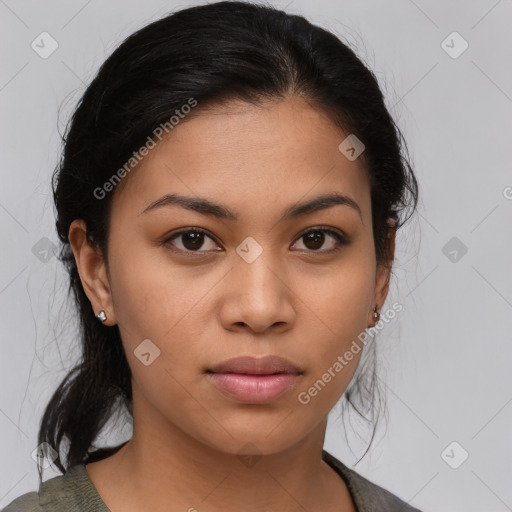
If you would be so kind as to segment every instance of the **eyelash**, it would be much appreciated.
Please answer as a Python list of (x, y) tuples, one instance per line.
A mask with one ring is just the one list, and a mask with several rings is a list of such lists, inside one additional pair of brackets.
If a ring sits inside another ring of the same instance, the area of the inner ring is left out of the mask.
[[(320, 227), (311, 228), (301, 233), (296, 239), (298, 241), (309, 233), (312, 232), (318, 232), (325, 233), (332, 236), (337, 241), (338, 245), (334, 249), (322, 250), (305, 250), (308, 252), (322, 254), (330, 254), (339, 251), (345, 246), (349, 245), (350, 241), (343, 235), (337, 231), (330, 228), (319, 226)], [(211, 235), (205, 230), (201, 228), (193, 228), (189, 227), (178, 230), (169, 237), (162, 241), (162, 245), (166, 246), (170, 250), (174, 252), (184, 253), (193, 257), (204, 256), (202, 253), (207, 253), (211, 251), (200, 251), (182, 250), (172, 246), (172, 241), (180, 236), (180, 235), (190, 233), (202, 233), (217, 243)], [(219, 251), (213, 251), (214, 252), (221, 252)]]

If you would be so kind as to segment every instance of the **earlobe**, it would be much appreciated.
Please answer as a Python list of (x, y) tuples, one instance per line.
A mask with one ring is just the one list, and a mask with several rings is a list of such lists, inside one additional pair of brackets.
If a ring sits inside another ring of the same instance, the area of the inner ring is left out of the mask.
[(374, 306), (373, 315), (373, 320), (376, 325), (379, 322), (380, 318), (380, 313), (377, 305)]
[(106, 266), (101, 252), (97, 247), (93, 247), (89, 242), (87, 238), (87, 230), (85, 222), (81, 218), (73, 221), (70, 227), (68, 236), (84, 291), (91, 302), (92, 312), (97, 318), (102, 310), (106, 317), (105, 322), (98, 318), (105, 325), (115, 325), (116, 321), (112, 305), (112, 300), (109, 281), (106, 270)]

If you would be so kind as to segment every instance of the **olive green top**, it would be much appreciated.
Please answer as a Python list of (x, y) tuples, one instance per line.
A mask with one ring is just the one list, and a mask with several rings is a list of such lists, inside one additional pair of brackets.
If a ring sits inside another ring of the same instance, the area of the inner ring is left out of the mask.
[[(64, 475), (57, 476), (41, 483), (38, 492), (33, 491), (22, 495), (11, 502), (2, 512), (110, 512), (89, 477), (84, 464), (79, 464), (68, 469)], [(350, 492), (358, 512), (421, 512), (416, 508), (412, 507), (393, 494), (363, 477), (327, 452), (323, 449), (322, 454), (323, 460), (336, 471), (345, 482)]]

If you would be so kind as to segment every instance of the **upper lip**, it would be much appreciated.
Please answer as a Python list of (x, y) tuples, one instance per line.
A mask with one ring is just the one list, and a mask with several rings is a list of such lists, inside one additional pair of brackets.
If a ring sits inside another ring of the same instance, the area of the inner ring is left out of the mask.
[(227, 360), (213, 367), (208, 371), (216, 373), (233, 373), (259, 375), (268, 375), (278, 373), (294, 373), (301, 374), (302, 372), (300, 368), (288, 360), (282, 357), (269, 355), (262, 357), (245, 356), (237, 357)]

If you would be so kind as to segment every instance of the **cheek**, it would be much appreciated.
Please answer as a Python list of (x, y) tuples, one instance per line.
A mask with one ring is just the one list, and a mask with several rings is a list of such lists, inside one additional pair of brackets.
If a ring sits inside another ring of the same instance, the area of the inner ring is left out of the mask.
[(164, 249), (155, 256), (155, 248), (138, 251), (134, 248), (122, 257), (120, 251), (117, 255), (117, 265), (111, 274), (113, 303), (117, 321), (129, 363), (135, 369), (142, 363), (137, 359), (138, 347), (148, 338), (152, 343), (145, 342), (147, 346), (159, 354), (154, 364), (162, 367), (175, 369), (180, 372), (187, 368), (198, 366), (198, 358), (193, 356), (201, 349), (197, 346), (204, 334), (204, 327), (198, 317), (207, 302), (207, 291), (215, 285), (213, 277), (201, 276), (200, 272), (189, 269), (185, 270), (177, 266), (173, 266), (166, 257)]
[(165, 251), (161, 248), (152, 247), (141, 241), (129, 245), (123, 244), (123, 240), (117, 240), (112, 236), (112, 261), (116, 261), (116, 265), (111, 271), (113, 304), (119, 325), (129, 331), (136, 332), (138, 336), (147, 337), (166, 321), (167, 329), (171, 327), (166, 318), (176, 318), (187, 301), (187, 293), (189, 288), (185, 286), (180, 272), (165, 260)]
[(307, 293), (301, 295), (316, 319), (315, 324), (324, 329), (324, 336), (338, 340), (346, 340), (357, 335), (366, 328), (375, 290), (375, 281), (376, 273), (375, 260), (363, 251), (353, 251), (325, 272), (314, 274), (305, 274), (300, 278)]
[(179, 421), (175, 416), (180, 411), (194, 409), (194, 404), (189, 404), (190, 396), (185, 390), (194, 388), (197, 378), (201, 351), (195, 346), (200, 337), (200, 325), (193, 321), (194, 306), (205, 292), (186, 285), (183, 274), (176, 271), (169, 265), (165, 268), (154, 263), (140, 262), (136, 267), (138, 272), (125, 272), (130, 265), (126, 260), (112, 275), (112, 286), (117, 322), (127, 359), (131, 370), (135, 397), (137, 389), (146, 402), (151, 403), (155, 409), (163, 412), (164, 416)]
[(363, 342), (373, 298), (375, 279), (375, 263), (373, 259), (358, 254), (344, 261), (326, 277), (311, 276), (307, 278), (310, 283), (306, 303), (313, 314), (308, 316), (307, 322), (314, 322), (307, 327), (310, 340), (316, 340), (313, 347), (304, 347), (305, 352), (310, 354), (311, 371), (300, 391), (304, 392), (303, 399), (299, 396), (299, 403), (306, 405), (310, 403), (328, 410), (336, 403), (347, 387), (357, 368), (364, 346)]

